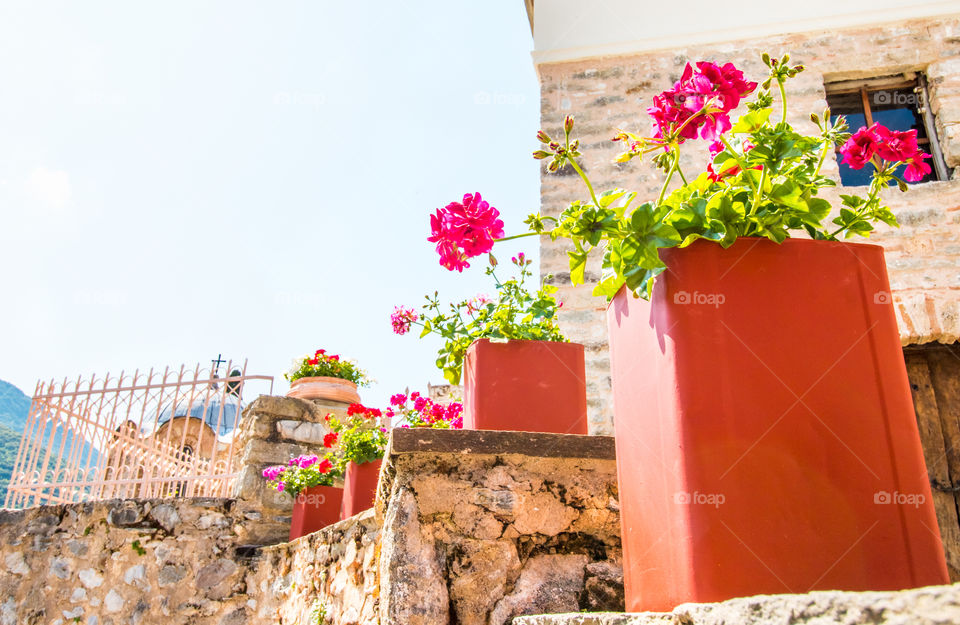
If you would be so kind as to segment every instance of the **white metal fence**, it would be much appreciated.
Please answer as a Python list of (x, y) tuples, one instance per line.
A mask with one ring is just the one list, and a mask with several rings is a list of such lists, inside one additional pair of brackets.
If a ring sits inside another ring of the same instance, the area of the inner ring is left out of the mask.
[(273, 377), (246, 374), (246, 361), (237, 367), (227, 361), (227, 376), (219, 377), (216, 368), (172, 369), (126, 374), (37, 384), (7, 492), (5, 507), (13, 508), (111, 498), (193, 496), (227, 496), (236, 472), (234, 465), (234, 435), (242, 414), (244, 389), (250, 381), (268, 382), (271, 393)]

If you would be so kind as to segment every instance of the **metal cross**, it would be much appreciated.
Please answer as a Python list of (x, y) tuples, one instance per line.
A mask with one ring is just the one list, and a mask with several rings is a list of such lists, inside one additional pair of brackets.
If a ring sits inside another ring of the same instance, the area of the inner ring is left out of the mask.
[(211, 361), (213, 366), (214, 366), (213, 377), (218, 377), (220, 364), (227, 362), (222, 359), (222, 354), (218, 354), (218, 358)]

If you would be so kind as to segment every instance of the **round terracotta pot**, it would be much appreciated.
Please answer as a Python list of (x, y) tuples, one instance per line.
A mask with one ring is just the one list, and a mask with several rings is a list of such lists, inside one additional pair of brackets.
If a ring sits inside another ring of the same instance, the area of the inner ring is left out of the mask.
[(309, 400), (324, 400), (345, 403), (360, 403), (361, 400), (357, 390), (357, 386), (354, 382), (338, 378), (317, 376), (319, 377), (304, 377), (293, 381), (289, 390), (285, 396)]

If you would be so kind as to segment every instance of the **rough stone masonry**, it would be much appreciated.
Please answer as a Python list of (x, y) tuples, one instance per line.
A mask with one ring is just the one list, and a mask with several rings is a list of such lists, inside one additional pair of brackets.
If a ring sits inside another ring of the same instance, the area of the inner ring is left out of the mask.
[[(655, 198), (663, 177), (648, 163), (614, 164), (620, 145), (610, 141), (616, 127), (647, 134), (651, 124), (645, 112), (655, 94), (673, 85), (688, 61), (733, 62), (753, 79), (764, 75), (761, 52), (777, 56), (789, 53), (793, 62), (804, 63), (806, 71), (788, 82), (789, 121), (804, 132), (815, 131), (808, 114), (826, 109), (825, 83), (915, 71), (925, 72), (929, 83), (931, 112), (935, 115), (938, 135), (948, 168), (960, 167), (960, 19), (942, 18), (826, 32), (785, 35), (637, 54), (538, 65), (541, 87), (541, 126), (552, 136), (559, 134), (564, 116), (574, 114), (577, 124), (574, 134), (581, 139), (584, 167), (598, 191), (616, 186), (638, 191), (641, 198)], [(914, 186), (905, 195), (892, 190), (886, 198), (903, 226), (898, 230), (883, 226), (869, 241), (885, 246), (892, 290), (903, 344), (960, 341), (960, 180), (953, 179)], [(541, 274), (552, 274), (562, 302), (561, 326), (570, 338), (586, 345), (587, 391), (591, 434), (612, 434), (612, 412), (604, 300), (590, 296), (592, 285), (571, 288), (565, 243), (541, 239)], [(541, 211), (555, 216), (573, 200), (587, 198), (581, 181), (569, 167), (556, 174), (541, 170)], [(699, 159), (686, 150), (681, 164), (686, 172), (706, 165), (707, 152), (705, 144)], [(599, 256), (588, 263), (587, 282), (599, 279)], [(836, 161), (831, 155), (823, 171), (839, 180)], [(841, 188), (824, 197), (834, 201)]]

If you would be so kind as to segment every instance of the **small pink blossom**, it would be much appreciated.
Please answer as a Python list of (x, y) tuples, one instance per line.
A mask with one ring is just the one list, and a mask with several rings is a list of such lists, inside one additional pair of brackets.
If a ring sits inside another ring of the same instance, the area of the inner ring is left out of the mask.
[(405, 308), (401, 306), (396, 306), (391, 316), (391, 321), (394, 333), (399, 335), (403, 335), (410, 331), (412, 323), (417, 321), (419, 317), (412, 308)]

